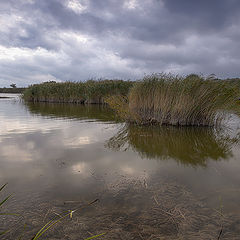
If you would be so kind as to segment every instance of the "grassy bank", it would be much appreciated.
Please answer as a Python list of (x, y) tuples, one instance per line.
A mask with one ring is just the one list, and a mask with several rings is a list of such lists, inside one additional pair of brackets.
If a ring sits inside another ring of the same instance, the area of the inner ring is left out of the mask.
[(47, 82), (40, 84), (31, 85), (25, 90), (23, 94), (23, 98), (28, 101), (37, 102), (47, 102), (70, 103), (89, 103), (98, 104), (104, 103), (105, 96), (114, 95), (119, 95), (126, 96), (134, 83), (129, 81), (115, 80), (104, 80), (96, 81), (90, 80), (85, 82), (65, 82), (63, 83)]
[(196, 75), (192, 75), (187, 77), (182, 77), (160, 74), (155, 74), (153, 75), (147, 76), (142, 80), (138, 81), (130, 90), (128, 97), (113, 96), (108, 98), (108, 102), (111, 107), (116, 110), (121, 117), (130, 122), (141, 124), (177, 125), (192, 126), (212, 126), (220, 123), (224, 116), (224, 112), (234, 109), (240, 96), (238, 85), (222, 80), (207, 80)]

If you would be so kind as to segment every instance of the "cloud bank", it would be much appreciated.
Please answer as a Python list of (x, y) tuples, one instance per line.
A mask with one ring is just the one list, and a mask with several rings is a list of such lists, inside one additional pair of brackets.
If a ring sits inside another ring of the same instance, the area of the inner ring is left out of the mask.
[(171, 72), (179, 74), (200, 73), (206, 75), (214, 73), (219, 77), (240, 77), (240, 0), (214, 0), (210, 1), (204, 0), (199, 1), (185, 0), (120, 0), (40, 0), (0, 0), (0, 86), (8, 86), (13, 82), (20, 86), (24, 86), (34, 83), (51, 80), (64, 81), (68, 80), (73, 81), (85, 80), (91, 78), (109, 78), (136, 79), (154, 72)]

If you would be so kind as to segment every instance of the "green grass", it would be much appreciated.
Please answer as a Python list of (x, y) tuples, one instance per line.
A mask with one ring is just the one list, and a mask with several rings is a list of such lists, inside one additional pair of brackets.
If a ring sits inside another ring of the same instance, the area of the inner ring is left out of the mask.
[(112, 108), (116, 110), (118, 114), (130, 122), (146, 125), (152, 124), (167, 125), (190, 126), (211, 126), (219, 124), (224, 117), (226, 112), (234, 109), (240, 95), (239, 87), (235, 84), (222, 80), (208, 80), (196, 75), (191, 75), (185, 78), (177, 76), (162, 74), (155, 74), (145, 77), (141, 80), (136, 82), (129, 92), (128, 98), (116, 96), (110, 97), (107, 101)]
[(51, 82), (47, 82), (40, 84), (31, 85), (25, 90), (23, 94), (23, 98), (28, 101), (39, 102), (50, 102), (73, 103), (104, 103), (104, 98), (110, 95), (120, 94), (121, 95), (127, 95), (133, 83), (129, 81), (117, 80), (99, 80), (97, 81), (91, 80), (84, 82), (65, 82), (61, 83)]

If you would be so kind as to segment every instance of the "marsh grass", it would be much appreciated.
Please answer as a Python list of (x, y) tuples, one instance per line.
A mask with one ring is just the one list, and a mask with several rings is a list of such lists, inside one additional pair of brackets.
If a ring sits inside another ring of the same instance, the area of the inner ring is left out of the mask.
[(130, 88), (132, 87), (133, 83), (129, 81), (117, 80), (90, 80), (85, 82), (67, 82), (61, 83), (51, 82), (47, 82), (40, 84), (31, 85), (25, 90), (23, 94), (23, 98), (28, 101), (39, 102), (50, 102), (73, 103), (93, 103), (100, 104), (104, 103), (104, 98), (107, 96), (120, 94), (122, 97), (128, 94)]
[[(237, 99), (239, 98), (239, 90), (236, 85), (222, 80), (208, 80), (196, 75), (191, 75), (185, 78), (168, 74), (155, 74), (145, 77), (141, 80), (136, 82), (129, 92), (128, 99), (122, 100), (122, 104), (118, 97), (113, 96), (108, 99), (109, 105), (119, 113), (123, 117), (127, 120), (139, 124), (148, 124), (170, 125), (193, 126), (209, 126), (218, 125), (224, 117), (226, 112), (232, 110), (237, 103)], [(117, 102), (121, 104), (116, 104)]]

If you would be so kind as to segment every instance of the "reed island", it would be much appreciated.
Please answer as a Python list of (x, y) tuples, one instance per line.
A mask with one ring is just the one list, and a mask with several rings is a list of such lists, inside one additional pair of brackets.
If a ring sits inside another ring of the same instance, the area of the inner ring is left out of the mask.
[(239, 106), (240, 88), (240, 80), (224, 80), (207, 78), (194, 74), (189, 75), (185, 77), (162, 73), (149, 75), (140, 80), (134, 81), (112, 80), (90, 80), (83, 82), (67, 82), (57, 83), (52, 81), (29, 86), (23, 93), (23, 98), (25, 101), (38, 102), (72, 103), (85, 104), (105, 104), (112, 108), (121, 119), (127, 122), (142, 125), (165, 125), (188, 126), (214, 126), (220, 124), (226, 113), (238, 110)]

